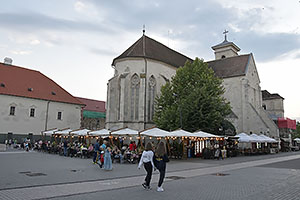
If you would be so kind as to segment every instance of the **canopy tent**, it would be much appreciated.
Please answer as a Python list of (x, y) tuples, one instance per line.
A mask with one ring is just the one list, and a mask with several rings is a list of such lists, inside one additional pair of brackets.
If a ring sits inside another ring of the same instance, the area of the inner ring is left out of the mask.
[(236, 137), (239, 137), (238, 141), (241, 142), (246, 143), (253, 142), (253, 140), (250, 136), (245, 133), (239, 133), (241, 134), (237, 134)]
[(80, 130), (75, 130), (70, 132), (70, 134), (78, 135), (79, 136), (86, 136), (90, 130), (86, 129), (78, 129)]
[(255, 134), (251, 134), (250, 137), (252, 138), (252, 142), (256, 142), (261, 143), (266, 142), (266, 139), (259, 136)]
[(53, 134), (64, 135), (69, 135), (72, 130), (73, 129), (66, 128), (68, 129), (63, 129), (56, 131), (55, 130)]
[(222, 136), (219, 136), (212, 134), (201, 131), (196, 131), (198, 132), (194, 132), (192, 135), (195, 137), (210, 138), (219, 138)]
[(48, 130), (42, 132), (42, 134), (46, 135), (44, 136), (49, 136), (53, 135), (55, 131), (58, 131), (58, 129), (56, 128)]
[(260, 134), (262, 135), (259, 136), (266, 139), (266, 142), (271, 143), (276, 143), (279, 141), (276, 141), (276, 140), (265, 135)]
[(180, 129), (170, 132), (170, 135), (173, 137), (195, 137), (195, 135), (190, 132)]
[(126, 128), (122, 128), (124, 129), (115, 130), (117, 131), (112, 131), (111, 134), (113, 136), (138, 136), (138, 131), (132, 129)]
[(170, 133), (170, 132), (160, 129), (155, 127), (156, 128), (152, 128), (141, 131), (140, 134), (142, 136), (157, 137), (166, 137), (171, 136)]
[(102, 130), (91, 131), (88, 133), (89, 135), (94, 136), (109, 136), (110, 132), (106, 129), (100, 129)]

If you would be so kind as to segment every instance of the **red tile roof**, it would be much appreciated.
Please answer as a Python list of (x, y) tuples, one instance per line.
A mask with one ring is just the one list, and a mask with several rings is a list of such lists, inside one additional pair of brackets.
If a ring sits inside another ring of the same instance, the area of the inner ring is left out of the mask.
[(52, 101), (84, 105), (52, 80), (43, 74), (41, 72), (16, 66), (0, 63), (0, 94), (17, 96)]
[(105, 101), (101, 101), (89, 99), (79, 97), (75, 97), (84, 104), (87, 105), (82, 109), (84, 110), (91, 111), (102, 112), (106, 112), (105, 105), (106, 102)]

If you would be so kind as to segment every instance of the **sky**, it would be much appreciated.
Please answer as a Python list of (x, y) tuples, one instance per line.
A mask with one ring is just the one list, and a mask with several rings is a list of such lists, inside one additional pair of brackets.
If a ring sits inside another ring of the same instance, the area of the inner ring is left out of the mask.
[(300, 120), (300, 92), (296, 90), (300, 84), (300, 1), (296, 0), (200, 0), (190, 0), (186, 1), (174, 0), (162, 0), (158, 1), (144, 0), (23, 0), (0, 0), (0, 62), (6, 57), (12, 58), (15, 65), (40, 71), (53, 80), (74, 96), (106, 101), (108, 80), (113, 76), (112, 60), (123, 52), (142, 36), (142, 28), (145, 23), (146, 35), (191, 58), (199, 57), (207, 61), (215, 59), (211, 47), (222, 42), (224, 38), (223, 31), (228, 30), (228, 40), (233, 42), (241, 48), (240, 54), (253, 53), (260, 79), (261, 89), (266, 89), (271, 93), (279, 93), (284, 99), (285, 116), (291, 118)]

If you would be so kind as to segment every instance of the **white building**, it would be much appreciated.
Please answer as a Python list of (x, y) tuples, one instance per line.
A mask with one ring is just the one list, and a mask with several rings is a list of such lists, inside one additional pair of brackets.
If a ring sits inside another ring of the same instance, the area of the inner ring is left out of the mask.
[(67, 128), (76, 129), (80, 128), (81, 116), (81, 109), (83, 104), (66, 91), (53, 81), (38, 71), (28, 69), (16, 66), (10, 64), (0, 63), (0, 142), (3, 142), (7, 138), (13, 138), (20, 139), (26, 137), (30, 137), (33, 139), (40, 137), (42, 131), (54, 128)]
[[(152, 120), (154, 108), (154, 97), (159, 94), (161, 86), (165, 84), (175, 74), (178, 67), (183, 66), (187, 60), (192, 61), (191, 59), (144, 35), (123, 53), (113, 60), (112, 66), (115, 70), (114, 77), (108, 81), (106, 128), (113, 130), (120, 128), (127, 127), (138, 130), (142, 130), (150, 127), (154, 125)], [(212, 68), (217, 76), (223, 79), (223, 84), (225, 88), (225, 97), (230, 103), (233, 113), (228, 118), (235, 126), (238, 133), (242, 132), (251, 133), (262, 133), (277, 138), (279, 137), (279, 132), (277, 127), (262, 107), (262, 99), (259, 76), (256, 67), (253, 54), (238, 55), (239, 48), (232, 42), (228, 42), (225, 36), (225, 40), (221, 43), (212, 47), (215, 53), (215, 60), (207, 62), (208, 66)]]

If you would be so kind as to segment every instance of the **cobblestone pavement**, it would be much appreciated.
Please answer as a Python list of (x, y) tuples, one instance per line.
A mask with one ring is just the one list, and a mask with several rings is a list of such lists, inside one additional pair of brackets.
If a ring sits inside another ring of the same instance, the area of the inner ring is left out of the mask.
[[(66, 199), (93, 199), (101, 197), (101, 199), (122, 199), (126, 194), (126, 199), (237, 199), (297, 199), (300, 188), (299, 180), (300, 153), (290, 153), (266, 156), (233, 158), (222, 161), (200, 160), (176, 161), (168, 163), (168, 170), (166, 182), (164, 186), (165, 192), (159, 193), (154, 190), (150, 191), (146, 191), (142, 190), (140, 185), (144, 178), (144, 170), (136, 170), (136, 165), (115, 165), (115, 169), (109, 173), (101, 170), (94, 165), (90, 165), (90, 160), (69, 158), (39, 153), (22, 153), (10, 154), (0, 153), (1, 164), (0, 181), (1, 179), (0, 199), (41, 199), (45, 198)], [(65, 166), (82, 170), (80, 173), (68, 172), (70, 174), (63, 174), (66, 170)], [(45, 173), (45, 176), (29, 177), (25, 174), (37, 172)], [(158, 179), (157, 174), (154, 174), (152, 184), (154, 188)], [(17, 158), (21, 163), (20, 165), (12, 166)], [(215, 174), (223, 172), (226, 176), (216, 176)], [(92, 181), (89, 177), (93, 175), (95, 176)], [(23, 181), (27, 184), (17, 184)], [(175, 181), (174, 178), (181, 178)], [(5, 185), (10, 182), (9, 186)]]

